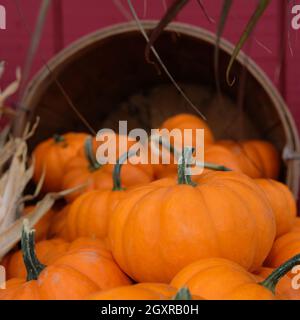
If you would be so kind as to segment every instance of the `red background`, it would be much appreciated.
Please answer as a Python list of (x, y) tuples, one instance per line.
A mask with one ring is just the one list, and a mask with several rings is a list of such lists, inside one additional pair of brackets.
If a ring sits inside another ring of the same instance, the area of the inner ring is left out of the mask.
[[(300, 129), (300, 95), (299, 91), (300, 73), (300, 66), (299, 43), (300, 31), (294, 31), (291, 27), (291, 10), (287, 0), (273, 0), (268, 8), (250, 40), (244, 49), (263, 69), (279, 89), (287, 102)], [(42, 59), (48, 59), (68, 44), (82, 36), (99, 28), (126, 21), (125, 17), (115, 5), (113, 0), (53, 0), (49, 12), (38, 53), (33, 66), (34, 73), (43, 65)], [(35, 21), (41, 1), (37, 0), (0, 0), (0, 4), (6, 6), (7, 16), (7, 31), (0, 30), (0, 60), (6, 61), (6, 71), (0, 85), (3, 86), (13, 79), (16, 66), (23, 66), (30, 39), (24, 25), (24, 19), (29, 29), (34, 30)], [(224, 37), (231, 41), (236, 42), (253, 11), (258, 0), (236, 0), (227, 23)], [(182, 13), (178, 16), (177, 20), (206, 28), (212, 31), (216, 31), (216, 24), (208, 22), (196, 0), (191, 0)], [(131, 0), (141, 18), (150, 19), (157, 19), (161, 17), (164, 11), (164, 4), (171, 0)], [(223, 0), (202, 0), (209, 15), (218, 21)], [(127, 8), (127, 0), (118, 0)]]

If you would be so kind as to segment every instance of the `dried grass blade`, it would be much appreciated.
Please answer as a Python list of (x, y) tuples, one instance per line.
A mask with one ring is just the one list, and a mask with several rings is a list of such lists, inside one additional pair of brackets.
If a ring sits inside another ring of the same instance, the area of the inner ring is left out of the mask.
[(250, 19), (242, 35), (235, 48), (230, 60), (228, 67), (227, 66), (226, 77), (227, 82), (231, 87), (234, 83), (235, 81), (234, 77), (232, 81), (230, 81), (230, 73), (234, 62), (240, 51), (247, 40), (251, 34), (260, 18), (263, 14), (271, 2), (271, 0), (260, 0), (256, 9), (254, 13)]
[(0, 61), (0, 79), (2, 77), (5, 70), (5, 61)]
[(20, 85), (21, 79), (21, 72), (20, 68), (17, 68), (16, 71), (16, 80), (14, 81), (10, 84), (1, 92), (0, 93), (0, 107), (3, 107), (4, 103), (4, 102), (7, 98), (15, 93), (18, 89)]
[[(197, 114), (205, 120), (207, 119), (205, 117), (192, 102), (185, 93), (171, 74), (165, 64), (164, 64), (155, 48), (151, 45), (151, 49), (154, 55), (162, 68), (172, 83), (181, 95)], [(131, 12), (133, 16), (140, 31), (147, 42), (149, 42), (149, 38), (141, 22), (138, 17), (134, 8), (131, 2), (131, 0), (127, 0)]]
[(25, 188), (29, 181), (32, 177), (33, 173), (33, 169), (31, 166), (28, 170), (26, 167), (27, 163), (27, 147), (26, 142), (21, 140), (17, 147), (9, 168), (5, 174), (1, 177), (0, 208), (0, 233), (12, 224), (16, 217), (16, 213), (19, 201)]
[(221, 91), (220, 87), (219, 68), (219, 54), (220, 40), (222, 36), (226, 23), (229, 13), (233, 3), (233, 0), (224, 0), (220, 18), (219, 23), (217, 28), (216, 41), (214, 56), (214, 63), (215, 79), (218, 92), (220, 92)]
[(197, 0), (198, 3), (203, 13), (207, 20), (211, 23), (215, 23), (215, 21), (208, 13), (206, 9), (204, 4), (203, 4), (202, 0)]
[(171, 6), (168, 9), (163, 17), (160, 21), (156, 28), (152, 31), (148, 42), (146, 47), (145, 52), (146, 61), (149, 63), (153, 63), (150, 58), (151, 47), (153, 46), (155, 42), (164, 30), (168, 25), (178, 14), (189, 1), (190, 0), (175, 0)]
[(43, 0), (40, 7), (38, 17), (36, 22), (35, 29), (32, 35), (30, 45), (27, 54), (24, 67), (24, 75), (20, 86), (20, 90), (19, 97), (22, 97), (23, 90), (26, 83), (28, 79), (30, 74), (31, 68), (36, 52), (39, 45), (42, 34), (47, 16), (47, 15), (51, 1), (52, 0)]
[(34, 210), (29, 214), (19, 219), (4, 232), (0, 236), (0, 259), (2, 258), (13, 248), (16, 243), (18, 243), (21, 237), (21, 233), (24, 219), (28, 219), (30, 228), (32, 228), (48, 211), (53, 205), (55, 201), (73, 192), (77, 191), (84, 186), (80, 186), (75, 188), (58, 193), (50, 193), (45, 196), (36, 206)]

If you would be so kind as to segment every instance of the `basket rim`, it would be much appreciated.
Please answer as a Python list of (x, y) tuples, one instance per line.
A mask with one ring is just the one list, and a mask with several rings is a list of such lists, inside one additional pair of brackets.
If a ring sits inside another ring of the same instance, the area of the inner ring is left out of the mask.
[[(24, 94), (21, 100), (21, 105), (27, 107), (34, 97), (37, 98), (35, 89), (46, 87), (52, 77), (47, 69), (48, 66), (54, 74), (59, 72), (61, 68), (65, 65), (64, 63), (72, 59), (78, 54), (98, 42), (107, 38), (130, 32), (140, 32), (135, 21), (125, 22), (116, 24), (94, 31), (83, 36), (71, 43), (48, 61), (47, 66), (43, 65), (39, 71), (34, 76), (26, 87)], [(254, 60), (242, 51), (241, 51), (236, 59), (241, 65), (245, 65), (248, 71), (264, 89), (272, 102), (276, 110), (281, 121), (286, 139), (286, 144), (285, 149), (289, 150), (293, 153), (300, 153), (300, 140), (298, 131), (295, 122), (289, 109), (281, 94), (263, 70), (258, 66)], [(165, 30), (169, 32), (174, 32), (205, 41), (212, 45), (215, 45), (216, 35), (212, 32), (197, 26), (180, 22), (172, 22)], [(291, 159), (287, 161), (287, 180), (291, 181), (295, 179), (294, 175), (300, 176), (299, 159)], [(231, 56), (234, 49), (234, 45), (223, 37), (220, 42), (220, 49)], [(24, 126), (27, 115), (24, 112), (19, 119), (15, 134), (18, 135)], [(157, 24), (158, 20), (143, 20), (142, 24), (145, 29), (153, 29)], [(293, 182), (292, 190), (298, 190), (297, 182)]]

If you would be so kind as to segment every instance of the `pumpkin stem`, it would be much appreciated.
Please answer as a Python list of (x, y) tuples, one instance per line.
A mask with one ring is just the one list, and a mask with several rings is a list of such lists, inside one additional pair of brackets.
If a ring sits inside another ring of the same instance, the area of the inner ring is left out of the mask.
[(216, 171), (223, 171), (227, 172), (228, 171), (233, 171), (229, 168), (225, 167), (225, 166), (212, 163), (204, 162), (203, 167), (206, 169), (208, 169)]
[(30, 230), (29, 226), (29, 222), (26, 218), (23, 223), (23, 226), (21, 240), (21, 244), (23, 256), (23, 260), (27, 271), (27, 281), (36, 280), (37, 280), (40, 274), (45, 268), (46, 266), (41, 263), (40, 262), (37, 257), (35, 251), (35, 233), (34, 229)]
[(188, 288), (184, 287), (180, 289), (173, 298), (173, 300), (192, 300), (192, 296)]
[(55, 142), (55, 143), (59, 143), (66, 142), (65, 138), (61, 135), (57, 134), (56, 134), (52, 136), (54, 137), (53, 138)]
[(85, 154), (87, 159), (89, 163), (89, 168), (91, 171), (95, 171), (101, 168), (101, 164), (99, 164), (94, 154), (93, 149), (92, 137), (88, 137), (85, 142), (85, 147), (84, 145), (85, 150)]
[(121, 169), (125, 161), (136, 154), (133, 150), (123, 154), (117, 161), (116, 165), (114, 166), (113, 177), (113, 191), (120, 191), (125, 189), (122, 187), (121, 178)]
[(179, 158), (178, 163), (178, 184), (185, 184), (193, 186), (197, 185), (191, 180), (190, 169), (190, 165), (192, 156), (194, 149), (193, 147), (187, 147), (183, 149), (182, 156)]
[(281, 278), (287, 274), (293, 267), (299, 264), (300, 264), (300, 254), (298, 254), (284, 263), (276, 269), (263, 281), (260, 284), (271, 291), (274, 295), (275, 293), (276, 287)]
[[(167, 149), (173, 154), (176, 159), (180, 157), (180, 153), (172, 144), (161, 136), (152, 136), (152, 139), (156, 142), (161, 146)], [(205, 169), (208, 169), (216, 171), (233, 171), (229, 168), (225, 167), (225, 166), (212, 163), (204, 162), (205, 163), (196, 161), (195, 165), (197, 166), (201, 166)]]

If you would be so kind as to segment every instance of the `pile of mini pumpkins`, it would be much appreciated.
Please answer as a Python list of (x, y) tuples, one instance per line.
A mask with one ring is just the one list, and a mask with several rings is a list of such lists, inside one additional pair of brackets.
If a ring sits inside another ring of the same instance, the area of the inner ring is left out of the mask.
[[(8, 279), (5, 290), (0, 290), (0, 299), (79, 299), (114, 300), (147, 299), (151, 300), (172, 299), (181, 288), (188, 288), (194, 299), (300, 299), (300, 290), (292, 285), (297, 276), (294, 272), (300, 262), (300, 219), (296, 217), (296, 206), (294, 197), (285, 185), (277, 181), (280, 167), (280, 158), (275, 148), (269, 143), (261, 140), (239, 141), (216, 141), (211, 130), (204, 121), (194, 115), (180, 114), (166, 120), (160, 127), (168, 129), (205, 129), (205, 162), (215, 165), (216, 170), (206, 168), (202, 174), (193, 176), (187, 175), (186, 162), (192, 152), (184, 152), (180, 164), (140, 164), (124, 163), (125, 157), (116, 148), (116, 154), (120, 159), (116, 165), (109, 164), (101, 165), (96, 161), (96, 151), (100, 143), (85, 133), (69, 133), (51, 138), (38, 145), (34, 151), (35, 165), (34, 181), (38, 183), (44, 173), (43, 193), (56, 192), (80, 186), (76, 191), (68, 195), (63, 203), (59, 203), (38, 222), (35, 233), (25, 226), (22, 233), (21, 250), (15, 250), (7, 255), (1, 263), (6, 267)], [(126, 141), (129, 148), (132, 143), (126, 136), (118, 136), (118, 142)], [(27, 207), (22, 214), (27, 215), (34, 207)]]

